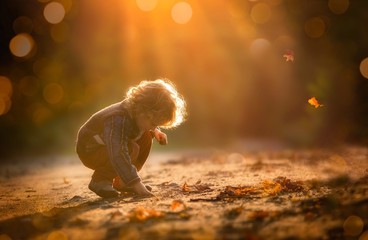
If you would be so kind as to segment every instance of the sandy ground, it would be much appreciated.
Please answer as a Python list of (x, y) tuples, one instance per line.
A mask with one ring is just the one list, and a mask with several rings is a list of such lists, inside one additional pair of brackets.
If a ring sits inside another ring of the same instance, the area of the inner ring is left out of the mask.
[(210, 149), (205, 151), (153, 152), (150, 158), (140, 174), (146, 184), (152, 185), (156, 197), (143, 199), (128, 193), (122, 193), (119, 198), (103, 199), (97, 196), (87, 188), (92, 171), (84, 167), (75, 156), (55, 156), (33, 159), (15, 160), (0, 167), (0, 240), (11, 239), (141, 239), (351, 239), (368, 240), (368, 148), (359, 146), (344, 146), (336, 149), (312, 149), (296, 150), (284, 148), (266, 149), (244, 149), (240, 147), (224, 150)]

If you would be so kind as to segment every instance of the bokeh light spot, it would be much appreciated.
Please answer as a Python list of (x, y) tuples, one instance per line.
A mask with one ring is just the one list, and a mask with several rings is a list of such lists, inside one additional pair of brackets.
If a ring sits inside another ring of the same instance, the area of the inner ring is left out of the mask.
[[(47, 108), (42, 106), (38, 107), (34, 110), (32, 117), (33, 122), (37, 124), (42, 124), (46, 121), (52, 116), (52, 112)], [(33, 222), (33, 224), (36, 228), (41, 229), (47, 228), (50, 223), (46, 220), (42, 218), (34, 218), (32, 222)]]
[(63, 98), (64, 96), (64, 91), (61, 85), (57, 83), (50, 83), (44, 88), (43, 93), (44, 98), (48, 103), (53, 104), (59, 103)]
[(174, 21), (179, 24), (185, 24), (190, 21), (190, 20), (192, 17), (192, 9), (191, 5), (185, 2), (177, 2), (173, 7), (171, 11), (171, 14)]
[(361, 234), (359, 238), (359, 240), (368, 240), (368, 230), (367, 230)]
[(6, 234), (0, 234), (0, 240), (13, 240)]
[(19, 83), (19, 89), (22, 94), (26, 96), (33, 96), (37, 94), (39, 87), (39, 83), (37, 78), (30, 76), (26, 76), (21, 79)]
[(244, 1), (234, 4), (235, 3), (230, 1), (227, 9), (228, 9), (230, 15), (235, 18), (241, 20), (239, 19), (244, 19), (248, 14), (250, 8), (249, 3), (250, 2)]
[(368, 57), (363, 60), (362, 61), (360, 64), (360, 71), (363, 77), (367, 79), (368, 79)]
[(313, 38), (318, 38), (322, 36), (325, 32), (326, 28), (325, 22), (319, 17), (315, 17), (308, 20), (307, 21), (304, 26), (305, 33), (310, 37)]
[(0, 76), (0, 115), (4, 115), (5, 114), (10, 110), (11, 106), (11, 96), (13, 91), (13, 87), (10, 80), (6, 77), (4, 76)]
[(353, 215), (351, 216), (350, 216), (344, 221), (343, 225), (344, 233), (348, 236), (358, 236), (362, 231), (364, 226), (364, 222), (363, 221), (360, 217)]
[(284, 0), (266, 0), (265, 2), (273, 6), (276, 6), (281, 4)]
[(44, 9), (44, 16), (46, 20), (50, 23), (55, 24), (59, 23), (63, 20), (65, 15), (65, 11), (64, 6), (60, 3), (56, 2), (52, 2), (48, 4), (47, 4)]
[(349, 0), (329, 0), (328, 2), (328, 6), (331, 11), (332, 12), (336, 14), (342, 14), (347, 11), (347, 10), (349, 6)]
[(3, 115), (5, 115), (11, 108), (11, 101), (9, 97), (0, 97), (0, 116)]
[(58, 0), (57, 2), (61, 3), (63, 5), (65, 12), (69, 12), (72, 8), (73, 4), (73, 1), (71, 0)]
[(13, 89), (12, 84), (9, 78), (8, 78), (4, 76), (0, 76), (0, 97), (5, 96), (10, 97), (12, 95), (12, 91)]
[(271, 45), (269, 41), (265, 39), (261, 38), (260, 38), (253, 41), (250, 47), (250, 52), (252, 56), (257, 57), (262, 57), (264, 53), (265, 53), (269, 50)]
[(157, 0), (136, 0), (137, 5), (140, 10), (145, 11), (151, 11), (155, 8), (157, 4)]
[(251, 18), (255, 23), (262, 24), (266, 23), (270, 18), (271, 16), (271, 10), (269, 6), (267, 4), (263, 3), (257, 3), (252, 9), (250, 14)]
[(65, 42), (66, 38), (67, 39), (69, 31), (69, 28), (67, 24), (63, 22), (52, 26), (51, 29), (50, 33), (53, 40), (56, 42), (60, 43)]
[(17, 57), (25, 57), (30, 54), (34, 46), (34, 41), (32, 37), (28, 34), (24, 33), (21, 33), (12, 38), (9, 44), (9, 48), (12, 54)]
[(33, 29), (33, 23), (31, 19), (25, 16), (19, 16), (13, 23), (13, 28), (14, 32), (18, 34), (21, 33), (31, 33)]

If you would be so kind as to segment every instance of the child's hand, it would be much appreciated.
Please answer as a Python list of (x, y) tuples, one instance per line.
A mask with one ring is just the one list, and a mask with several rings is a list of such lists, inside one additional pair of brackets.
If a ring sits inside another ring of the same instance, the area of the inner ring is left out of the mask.
[(139, 195), (145, 197), (152, 197), (155, 195), (153, 194), (148, 190), (147, 189), (141, 181), (137, 183), (132, 186), (134, 192)]
[(167, 145), (168, 143), (167, 135), (166, 134), (162, 132), (157, 129), (154, 131), (154, 135), (157, 141), (162, 145)]

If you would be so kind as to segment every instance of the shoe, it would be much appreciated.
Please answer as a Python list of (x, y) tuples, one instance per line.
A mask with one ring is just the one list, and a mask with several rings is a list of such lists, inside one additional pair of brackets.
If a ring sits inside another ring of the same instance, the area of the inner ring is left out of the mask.
[(105, 180), (101, 181), (95, 181), (92, 179), (89, 184), (88, 187), (88, 188), (99, 196), (105, 198), (110, 198), (119, 196), (119, 192), (115, 190), (112, 186), (111, 182)]
[[(120, 192), (134, 192), (133, 188), (131, 187), (126, 186), (121, 180), (119, 177), (115, 177), (117, 178), (114, 178), (113, 183), (112, 185), (114, 189)], [(145, 187), (146, 187), (148, 191), (152, 191), (152, 187), (149, 185), (145, 185)]]

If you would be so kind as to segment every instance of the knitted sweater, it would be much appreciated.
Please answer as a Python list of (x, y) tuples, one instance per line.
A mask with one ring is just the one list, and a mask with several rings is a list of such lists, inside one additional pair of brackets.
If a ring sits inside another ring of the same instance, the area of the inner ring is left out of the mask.
[(78, 153), (84, 155), (93, 154), (94, 151), (102, 147), (106, 147), (108, 153), (109, 159), (117, 174), (128, 187), (141, 180), (138, 175), (136, 167), (132, 163), (129, 155), (128, 144), (129, 140), (137, 138), (139, 136), (140, 132), (134, 120), (127, 111), (126, 103), (123, 101), (111, 105), (93, 114), (82, 126), (78, 131), (77, 142), (77, 147)]

